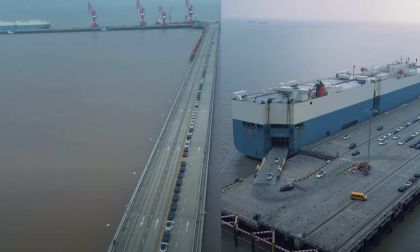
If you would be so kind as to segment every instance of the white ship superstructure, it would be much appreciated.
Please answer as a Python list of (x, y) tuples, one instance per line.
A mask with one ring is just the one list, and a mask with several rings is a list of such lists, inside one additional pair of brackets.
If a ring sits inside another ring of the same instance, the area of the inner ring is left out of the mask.
[(11, 32), (18, 31), (35, 30), (44, 29), (49, 29), (51, 24), (47, 21), (38, 19), (29, 19), (31, 20), (26, 20), (6, 21), (0, 21), (0, 31), (7, 31)]

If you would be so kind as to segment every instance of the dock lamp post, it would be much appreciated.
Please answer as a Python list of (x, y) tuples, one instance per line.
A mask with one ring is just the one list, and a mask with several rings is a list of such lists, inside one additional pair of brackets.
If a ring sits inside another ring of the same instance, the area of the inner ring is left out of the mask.
[(367, 163), (369, 167), (370, 159), (370, 152), (371, 136), (371, 123), (373, 116), (373, 114), (379, 112), (376, 109), (372, 108), (368, 109), (364, 112), (369, 112), (370, 114), (369, 123), (369, 127), (368, 144), (368, 148)]

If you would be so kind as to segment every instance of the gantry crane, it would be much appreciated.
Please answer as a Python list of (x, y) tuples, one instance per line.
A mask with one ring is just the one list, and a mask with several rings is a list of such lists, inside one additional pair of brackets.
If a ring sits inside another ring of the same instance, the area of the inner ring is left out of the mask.
[(146, 24), (144, 19), (145, 17), (145, 10), (143, 6), (139, 1), (140, 0), (137, 0), (137, 2), (136, 7), (140, 14), (140, 26), (145, 26), (145, 24)]
[(189, 16), (187, 22), (187, 23), (191, 24), (193, 21), (193, 16), (194, 12), (193, 7), (189, 1), (190, 0), (185, 0), (185, 3), (188, 10), (188, 14)]
[(91, 26), (92, 28), (96, 28), (97, 26), (96, 20), (97, 16), (96, 15), (96, 11), (93, 7), (93, 6), (89, 1), (88, 7), (88, 11), (92, 20)]
[(159, 6), (159, 10), (161, 17), (161, 24), (162, 26), (166, 26), (167, 25), (166, 21), (167, 17), (167, 15), (162, 6)]

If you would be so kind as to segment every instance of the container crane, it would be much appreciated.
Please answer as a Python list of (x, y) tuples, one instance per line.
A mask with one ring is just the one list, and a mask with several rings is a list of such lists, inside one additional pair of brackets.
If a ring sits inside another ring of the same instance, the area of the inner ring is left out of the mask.
[(92, 20), (91, 27), (94, 28), (98, 27), (96, 21), (97, 16), (96, 15), (96, 11), (93, 7), (93, 6), (89, 1), (88, 7), (88, 11)]
[(165, 26), (167, 25), (166, 21), (167, 17), (167, 15), (162, 6), (159, 6), (159, 9), (161, 17), (161, 26)]
[(140, 0), (137, 0), (137, 5), (136, 5), (138, 12), (139, 10), (141, 20), (140, 21), (140, 26), (145, 26), (145, 24), (146, 24), (144, 19), (145, 17), (145, 10), (143, 6), (139, 1)]
[(188, 11), (189, 19), (188, 17), (187, 23), (191, 24), (193, 21), (193, 16), (194, 12), (193, 7), (189, 1), (190, 0), (185, 0), (186, 8), (187, 6)]

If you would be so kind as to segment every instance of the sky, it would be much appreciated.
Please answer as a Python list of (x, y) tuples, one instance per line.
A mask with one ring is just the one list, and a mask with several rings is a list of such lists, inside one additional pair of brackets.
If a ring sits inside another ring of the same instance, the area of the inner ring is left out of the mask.
[(420, 24), (420, 0), (222, 0), (222, 15), (223, 19), (275, 19), (298, 20), (337, 21), (370, 22), (393, 23), (415, 23)]

